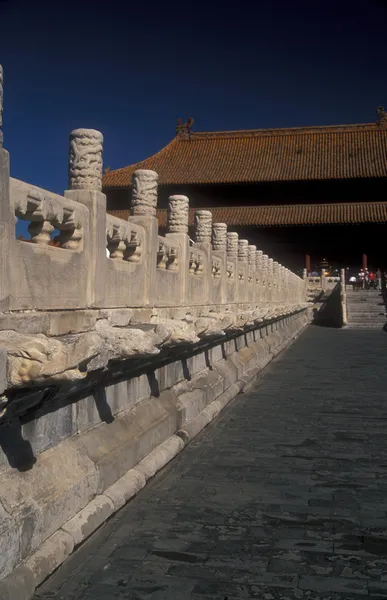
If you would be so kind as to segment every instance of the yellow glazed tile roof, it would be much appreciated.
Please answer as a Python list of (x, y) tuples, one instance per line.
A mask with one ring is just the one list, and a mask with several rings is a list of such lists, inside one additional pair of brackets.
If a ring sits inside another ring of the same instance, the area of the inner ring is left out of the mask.
[(163, 149), (153, 156), (133, 165), (105, 173), (103, 179), (104, 189), (130, 187), (132, 174), (136, 169), (151, 169), (159, 173), (159, 184), (220, 184), (365, 178), (387, 176), (387, 128), (376, 124), (282, 129), (245, 130), (241, 131), (191, 133), (191, 139), (178, 135)]

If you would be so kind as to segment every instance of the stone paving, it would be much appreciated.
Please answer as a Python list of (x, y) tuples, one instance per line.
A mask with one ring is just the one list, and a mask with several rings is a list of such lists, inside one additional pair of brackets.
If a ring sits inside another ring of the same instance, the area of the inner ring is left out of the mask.
[(352, 600), (364, 598), (387, 598), (387, 334), (381, 331), (326, 329), (311, 326), (288, 351), (271, 364), (261, 376), (255, 389), (247, 395), (240, 396), (133, 500), (81, 547), (40, 589), (35, 598), (74, 600), (187, 600), (259, 598), (266, 600)]

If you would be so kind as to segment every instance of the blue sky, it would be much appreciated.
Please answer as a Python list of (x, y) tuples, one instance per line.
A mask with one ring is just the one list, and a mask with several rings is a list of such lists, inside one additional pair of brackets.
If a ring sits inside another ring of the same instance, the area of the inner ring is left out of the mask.
[(387, 103), (386, 42), (387, 5), (384, 1), (296, 0), (247, 3), (203, 2), (148, 2), (143, 9), (138, 2), (134, 8), (112, 0), (108, 3), (90, 2), (0, 0), (0, 61), (4, 67), (4, 145), (11, 153), (11, 175), (59, 193), (67, 187), (67, 152), (69, 131), (80, 126), (101, 129), (105, 138), (104, 165), (116, 168), (138, 161), (158, 151), (174, 136), (177, 117), (194, 117), (196, 131), (367, 122), (377, 120), (376, 106)]

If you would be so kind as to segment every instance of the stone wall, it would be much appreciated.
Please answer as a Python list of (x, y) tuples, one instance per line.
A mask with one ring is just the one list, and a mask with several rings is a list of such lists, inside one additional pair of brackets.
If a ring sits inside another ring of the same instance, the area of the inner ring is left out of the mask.
[[(253, 383), (256, 374), (308, 324), (305, 282), (219, 223), (213, 223), (210, 211), (197, 210), (194, 243), (188, 236), (188, 197), (170, 196), (167, 234), (160, 237), (156, 215), (158, 175), (151, 171), (136, 171), (133, 176), (131, 214), (127, 222), (106, 214), (106, 197), (101, 191), (103, 137), (97, 130), (77, 129), (70, 134), (69, 163), (69, 189), (61, 196), (9, 177), (9, 154), (0, 146), (0, 469), (1, 473), (0, 522), (0, 598), (29, 598), (38, 584), (61, 563), (70, 552), (137, 491), (219, 413), (235, 395)], [(16, 218), (28, 221), (29, 241), (15, 239)]]
[(0, 462), (2, 489), (0, 508), (0, 568), (3, 579), (0, 583), (0, 597), (4, 600), (26, 600), (31, 597), (36, 587), (84, 540), (143, 487), (150, 478), (188, 444), (237, 394), (249, 389), (262, 369), (302, 331), (309, 321), (305, 310), (300, 310), (288, 316), (275, 319), (263, 325), (253, 325), (222, 340), (209, 341), (197, 350), (178, 348), (163, 359), (134, 364), (130, 370), (128, 364), (117, 365), (87, 389), (62, 391), (45, 402), (4, 423), (0, 428), (1, 447)]

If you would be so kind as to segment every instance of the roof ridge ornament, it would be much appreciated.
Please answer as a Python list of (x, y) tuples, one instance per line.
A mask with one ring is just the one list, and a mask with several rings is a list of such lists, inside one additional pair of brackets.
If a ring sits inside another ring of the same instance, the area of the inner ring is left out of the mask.
[(387, 127), (387, 113), (382, 105), (377, 108), (377, 112), (379, 116), (379, 120), (377, 121), (377, 125), (379, 125), (381, 127)]
[(194, 123), (194, 119), (191, 117), (187, 119), (187, 120), (183, 125), (182, 120), (180, 117), (177, 121), (176, 132), (176, 136), (182, 139), (191, 139), (191, 133), (192, 127)]

